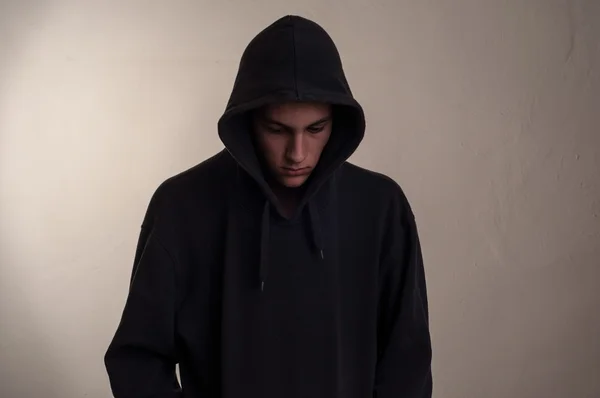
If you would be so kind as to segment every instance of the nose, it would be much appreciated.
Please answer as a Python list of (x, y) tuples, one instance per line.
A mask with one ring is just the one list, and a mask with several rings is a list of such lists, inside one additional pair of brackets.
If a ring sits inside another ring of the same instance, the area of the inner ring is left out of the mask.
[(307, 154), (306, 152), (306, 148), (304, 134), (300, 133), (293, 133), (288, 144), (287, 157), (289, 161), (298, 164), (302, 163), (305, 159)]

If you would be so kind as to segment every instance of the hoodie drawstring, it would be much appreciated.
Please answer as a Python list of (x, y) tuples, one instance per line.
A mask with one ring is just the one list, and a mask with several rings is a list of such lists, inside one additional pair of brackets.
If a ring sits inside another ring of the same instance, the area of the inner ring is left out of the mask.
[(315, 204), (310, 200), (308, 206), (310, 218), (310, 223), (313, 240), (314, 245), (320, 256), (322, 260), (324, 259), (323, 246), (323, 239), (321, 225), (317, 209)]
[[(265, 282), (268, 275), (270, 239), (270, 203), (267, 199), (263, 208), (261, 231), (260, 260), (260, 266), (259, 273), (261, 284), (261, 291), (264, 291)], [(309, 200), (308, 208), (310, 219), (311, 236), (312, 236), (314, 246), (321, 260), (324, 260), (323, 239), (322, 230), (317, 208), (313, 202)]]
[(262, 217), (261, 236), (260, 268), (259, 272), (261, 283), (261, 291), (264, 291), (264, 287), (266, 278), (268, 273), (268, 256), (270, 233), (270, 204), (268, 200), (267, 200), (264, 205)]

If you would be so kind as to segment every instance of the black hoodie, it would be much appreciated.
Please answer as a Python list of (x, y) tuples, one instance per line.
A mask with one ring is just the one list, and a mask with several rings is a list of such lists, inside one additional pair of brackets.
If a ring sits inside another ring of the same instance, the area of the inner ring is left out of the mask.
[[(162, 183), (153, 196), (143, 222), (134, 263), (130, 289), (120, 323), (104, 359), (115, 398), (239, 398), (244, 397), (277, 398), (423, 398), (432, 396), (431, 352), (425, 279), (419, 240), (413, 213), (400, 187), (386, 176), (354, 166), (346, 161), (362, 141), (365, 125), (363, 110), (351, 94), (336, 47), (327, 33), (317, 24), (298, 16), (283, 17), (257, 35), (245, 50), (227, 109), (218, 124), (219, 135), (227, 150)], [(282, 217), (278, 200), (265, 180), (250, 134), (249, 111), (266, 104), (287, 101), (316, 101), (334, 104), (333, 133), (314, 173), (305, 184), (302, 199), (292, 218)], [(181, 388), (176, 376), (175, 365), (180, 366)]]

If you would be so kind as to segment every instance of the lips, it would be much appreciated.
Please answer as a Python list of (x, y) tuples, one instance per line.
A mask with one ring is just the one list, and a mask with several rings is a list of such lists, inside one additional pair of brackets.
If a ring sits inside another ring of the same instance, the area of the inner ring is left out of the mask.
[(300, 176), (309, 174), (310, 168), (306, 167), (302, 168), (285, 168), (281, 169), (284, 171), (281, 173), (287, 176)]

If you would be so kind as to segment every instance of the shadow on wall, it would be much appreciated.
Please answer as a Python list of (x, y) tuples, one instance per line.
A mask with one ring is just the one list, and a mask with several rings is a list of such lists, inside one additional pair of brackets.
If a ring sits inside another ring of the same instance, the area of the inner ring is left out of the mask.
[(30, 251), (34, 245), (27, 245), (29, 235), (36, 235), (44, 232), (30, 228), (34, 225), (31, 218), (18, 213), (11, 206), (19, 202), (19, 195), (26, 191), (19, 188), (19, 184), (28, 184), (16, 178), (18, 173), (9, 174), (9, 155), (11, 151), (11, 142), (5, 133), (7, 129), (4, 112), (9, 112), (9, 88), (18, 78), (15, 62), (22, 61), (21, 57), (33, 34), (38, 34), (48, 10), (48, 3), (31, 1), (25, 2), (0, 2), (0, 35), (2, 42), (0, 49), (0, 314), (0, 351), (1, 355), (0, 368), (0, 396), (5, 397), (37, 397), (42, 390), (45, 397), (58, 397), (69, 388), (64, 385), (66, 380), (60, 376), (49, 338), (49, 333), (36, 311), (36, 303), (40, 301), (40, 296), (36, 296), (36, 279), (28, 274), (44, 264), (33, 264), (35, 254)]

